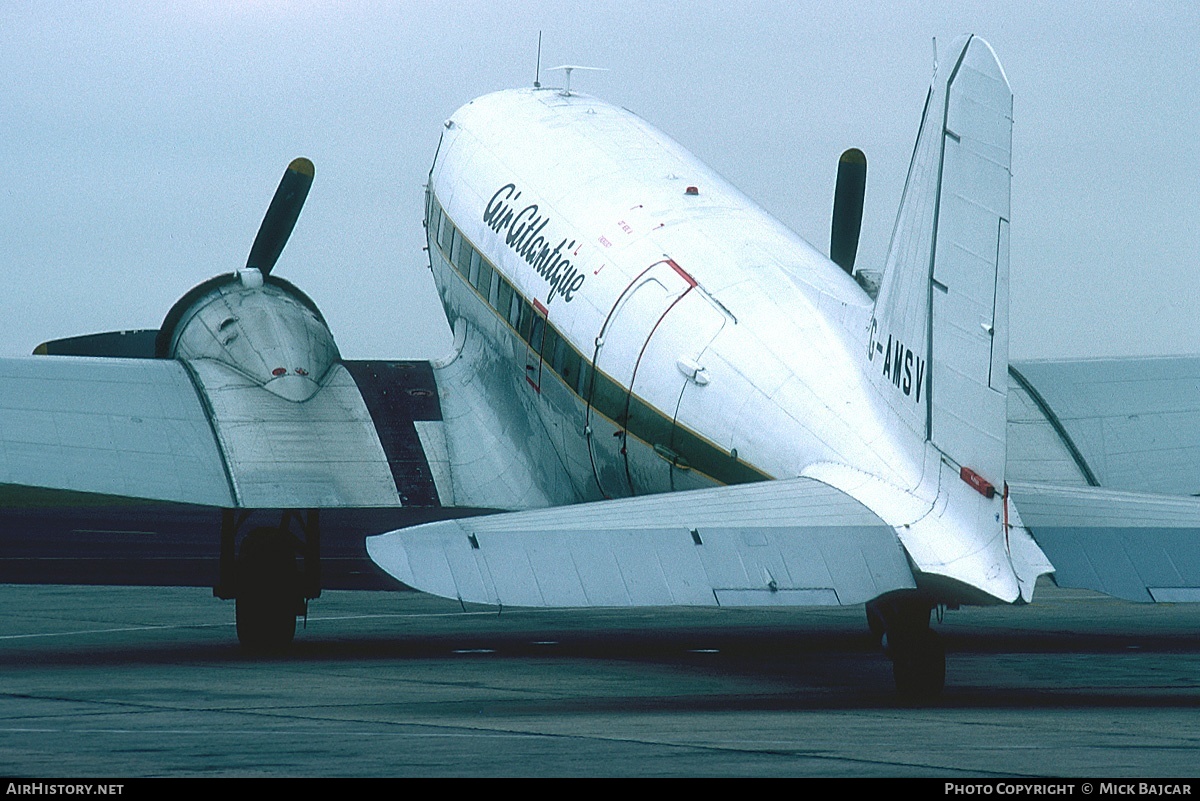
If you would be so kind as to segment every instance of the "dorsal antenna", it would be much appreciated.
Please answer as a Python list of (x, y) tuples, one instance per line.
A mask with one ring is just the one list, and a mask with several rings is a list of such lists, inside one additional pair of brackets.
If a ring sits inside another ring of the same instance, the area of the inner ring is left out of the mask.
[(593, 67), (576, 65), (563, 65), (552, 69), (552, 71), (561, 70), (565, 72), (566, 76), (565, 88), (562, 93), (563, 96), (571, 96), (571, 88), (570, 84), (572, 71), (576, 70), (593, 71), (608, 71), (608, 68)]
[(542, 40), (542, 31), (539, 30), (538, 38), (537, 55), (534, 86), (535, 89), (541, 88), (540, 79), (540, 60)]

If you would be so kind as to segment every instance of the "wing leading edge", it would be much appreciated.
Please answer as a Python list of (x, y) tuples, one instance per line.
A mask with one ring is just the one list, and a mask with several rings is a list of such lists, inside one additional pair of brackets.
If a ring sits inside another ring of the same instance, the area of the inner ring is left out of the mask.
[(859, 604), (889, 591), (915, 588), (914, 576), (893, 530), (851, 497), (812, 479), (794, 479), (432, 523), (367, 539), (370, 557), (392, 576), (417, 589), (464, 602), (527, 607), (751, 606), (810, 606)]

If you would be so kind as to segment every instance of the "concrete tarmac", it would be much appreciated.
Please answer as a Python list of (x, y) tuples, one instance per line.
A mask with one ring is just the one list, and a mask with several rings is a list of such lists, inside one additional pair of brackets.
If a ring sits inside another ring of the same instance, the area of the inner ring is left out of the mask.
[(289, 657), (268, 659), (245, 656), (235, 642), (232, 604), (215, 601), (201, 588), (0, 586), (0, 774), (33, 778), (179, 776), (797, 776), (1091, 777), (1200, 776), (1200, 606), (1139, 606), (1090, 594), (1042, 587), (1033, 606), (952, 610), (938, 626), (948, 650), (947, 691), (932, 706), (908, 706), (894, 698), (889, 664), (867, 634), (862, 608), (811, 610), (464, 611), (458, 604), (410, 592), (328, 592), (317, 602)]

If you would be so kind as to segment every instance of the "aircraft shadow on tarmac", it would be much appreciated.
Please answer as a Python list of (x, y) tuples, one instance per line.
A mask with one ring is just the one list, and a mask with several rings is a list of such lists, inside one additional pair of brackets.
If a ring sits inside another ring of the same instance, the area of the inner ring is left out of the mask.
[[(600, 663), (615, 663), (639, 676), (642, 685), (637, 695), (581, 688), (579, 695), (489, 701), (521, 711), (718, 711), (893, 708), (907, 706), (894, 695), (889, 666), (869, 632), (855, 630), (846, 615), (812, 625), (770, 625), (735, 631), (727, 625), (658, 628), (644, 620), (629, 628), (605, 626), (592, 611), (577, 618), (557, 616), (552, 626), (512, 611), (500, 615), (445, 617), (447, 631), (431, 630), (428, 619), (417, 622), (418, 631), (403, 632), (403, 620), (394, 630), (334, 631), (320, 621), (295, 642), (288, 654), (274, 657), (251, 657), (242, 652), (222, 626), (170, 627), (161, 637), (149, 628), (136, 638), (87, 636), (82, 642), (10, 641), (0, 646), (0, 670), (27, 668), (34, 664), (44, 669), (86, 667), (132, 671), (166, 664), (212, 667), (259, 664), (264, 670), (315, 667), (330, 663), (377, 664), (393, 677), (408, 664), (471, 661), (479, 666), (479, 683), (490, 684), (500, 675), (515, 685), (538, 688), (540, 672), (586, 670)], [(1030, 631), (949, 625), (941, 628), (949, 654), (947, 692), (932, 705), (939, 708), (1167, 708), (1200, 706), (1200, 642), (1193, 630), (1139, 632), (1129, 627), (1114, 631), (1076, 633), (1044, 629)], [(671, 690), (671, 675), (712, 677), (703, 690)]]

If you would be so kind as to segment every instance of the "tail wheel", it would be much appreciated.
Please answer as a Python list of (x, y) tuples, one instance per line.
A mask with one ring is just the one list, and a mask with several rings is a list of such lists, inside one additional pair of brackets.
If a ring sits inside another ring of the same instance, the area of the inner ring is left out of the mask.
[(922, 701), (933, 699), (940, 695), (945, 685), (945, 649), (940, 637), (936, 632), (926, 628), (888, 636), (888, 650), (893, 662), (893, 676), (898, 694), (906, 699)]
[(930, 628), (931, 601), (918, 594), (899, 593), (875, 599), (866, 605), (868, 628), (881, 639), (884, 651), (893, 663), (893, 675), (898, 695), (912, 701), (929, 701), (941, 694), (945, 685), (945, 648), (938, 634)]
[(303, 604), (294, 546), (289, 535), (275, 528), (263, 527), (250, 532), (242, 542), (237, 561), (236, 625), (238, 638), (243, 648), (256, 653), (271, 653), (286, 650), (294, 639), (297, 614), (301, 614)]
[(872, 634), (877, 640), (881, 640), (886, 632), (886, 622), (882, 612), (877, 602), (872, 601), (867, 603), (865, 607), (866, 617), (868, 628)]

